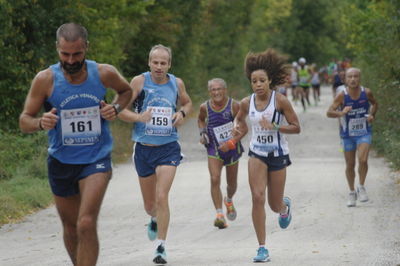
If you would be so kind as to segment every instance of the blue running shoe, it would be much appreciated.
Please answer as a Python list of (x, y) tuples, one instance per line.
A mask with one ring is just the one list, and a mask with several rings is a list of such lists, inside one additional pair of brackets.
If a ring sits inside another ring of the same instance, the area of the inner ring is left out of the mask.
[(266, 262), (270, 260), (269, 254), (268, 250), (264, 247), (260, 247), (257, 251), (257, 255), (253, 258), (253, 262)]
[(150, 223), (147, 226), (147, 230), (148, 238), (152, 241), (154, 241), (156, 239), (157, 235), (157, 222), (156, 222), (151, 219)]
[(160, 244), (157, 248), (155, 254), (155, 258), (154, 256), (153, 262), (156, 264), (167, 264), (166, 257), (165, 247), (164, 246)]
[(289, 197), (284, 197), (283, 200), (287, 207), (288, 207), (288, 211), (287, 214), (280, 214), (279, 217), (279, 224), (282, 229), (284, 229), (288, 227), (290, 223), (292, 218), (291, 211), (291, 201)]

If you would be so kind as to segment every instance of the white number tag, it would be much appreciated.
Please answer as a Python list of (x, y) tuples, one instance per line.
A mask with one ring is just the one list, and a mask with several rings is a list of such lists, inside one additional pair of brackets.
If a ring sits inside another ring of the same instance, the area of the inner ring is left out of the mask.
[(222, 125), (214, 128), (213, 129), (215, 136), (219, 144), (221, 144), (227, 141), (232, 138), (233, 122), (229, 122), (227, 123)]
[(62, 141), (63, 145), (92, 145), (98, 142), (101, 134), (100, 110), (99, 106), (92, 106), (94, 107), (81, 108), (77, 109), (61, 110), (61, 119)]
[(148, 122), (146, 124), (145, 133), (146, 135), (157, 136), (170, 136), (172, 132), (172, 108), (170, 107), (163, 107), (149, 106), (148, 105), (147, 110), (151, 109), (152, 119)]

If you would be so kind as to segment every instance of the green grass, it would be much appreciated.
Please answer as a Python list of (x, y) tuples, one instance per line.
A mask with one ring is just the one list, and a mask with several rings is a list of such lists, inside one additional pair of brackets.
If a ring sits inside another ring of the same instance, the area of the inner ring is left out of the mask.
[(0, 213), (0, 225), (10, 223), (17, 222), (26, 215), (35, 211), (46, 207), (50, 205), (52, 201), (52, 195), (49, 188), (47, 179), (19, 176), (8, 180), (4, 180), (0, 182), (0, 200), (1, 204)]
[[(27, 215), (43, 208), (47, 207), (53, 203), (52, 193), (48, 183), (46, 162), (47, 156), (47, 137), (44, 131), (28, 135), (21, 135), (0, 131), (0, 159), (2, 163), (0, 170), (0, 226), (4, 224), (17, 222)], [(130, 124), (119, 121), (115, 121), (110, 124), (114, 139), (114, 149), (112, 155), (114, 163), (123, 163), (130, 159), (132, 153), (131, 128)]]

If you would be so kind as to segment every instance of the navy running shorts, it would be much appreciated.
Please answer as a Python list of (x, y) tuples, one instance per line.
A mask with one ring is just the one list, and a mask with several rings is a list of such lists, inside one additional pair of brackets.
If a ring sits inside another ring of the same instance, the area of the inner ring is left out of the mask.
[(47, 163), (48, 161), (48, 176), (51, 189), (54, 195), (62, 197), (66, 197), (78, 194), (80, 193), (79, 188), (79, 181), (93, 174), (103, 172), (107, 172), (112, 170), (111, 161), (110, 155), (93, 163), (87, 164), (65, 164), (59, 161), (52, 156), (48, 156)]
[(176, 141), (158, 146), (150, 146), (144, 145), (140, 143), (136, 143), (133, 156), (133, 160), (137, 173), (139, 177), (147, 177), (155, 173), (156, 167), (161, 165), (165, 165), (178, 166), (182, 158), (180, 144)]
[(276, 157), (273, 156), (273, 153), (269, 153), (268, 157), (261, 156), (249, 150), (249, 154), (248, 152), (249, 157), (253, 157), (259, 159), (268, 166), (268, 171), (277, 171), (287, 167), (287, 166), (291, 165), (291, 161), (290, 160), (289, 155), (284, 155)]

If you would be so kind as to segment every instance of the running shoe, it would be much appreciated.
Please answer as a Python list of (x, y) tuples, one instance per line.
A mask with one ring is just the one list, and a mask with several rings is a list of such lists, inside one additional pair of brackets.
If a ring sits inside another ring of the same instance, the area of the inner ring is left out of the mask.
[(367, 202), (369, 200), (365, 187), (363, 185), (359, 185), (358, 187), (357, 185), (357, 196), (360, 202)]
[(156, 239), (157, 235), (157, 222), (156, 222), (151, 219), (149, 224), (147, 226), (147, 232), (149, 240), (154, 241)]
[(355, 191), (351, 191), (349, 194), (349, 197), (347, 202), (347, 206), (350, 207), (354, 207), (356, 206), (357, 194)]
[(228, 220), (232, 221), (236, 219), (237, 213), (232, 201), (231, 202), (227, 202), (226, 197), (224, 199), (224, 203), (226, 207), (227, 211), (227, 216)]
[(227, 227), (226, 221), (223, 214), (217, 214), (217, 216), (214, 222), (214, 226), (220, 228), (218, 229), (223, 229)]
[(154, 263), (157, 264), (167, 264), (165, 248), (163, 245), (159, 245), (156, 250), (154, 259), (153, 260)]
[(289, 197), (284, 197), (283, 200), (285, 204), (288, 208), (288, 210), (286, 214), (280, 214), (279, 217), (279, 224), (282, 229), (284, 229), (288, 227), (290, 223), (292, 218), (291, 209), (291, 201)]
[(266, 262), (270, 260), (269, 254), (268, 250), (264, 247), (259, 247), (257, 251), (257, 255), (253, 258), (253, 262)]

